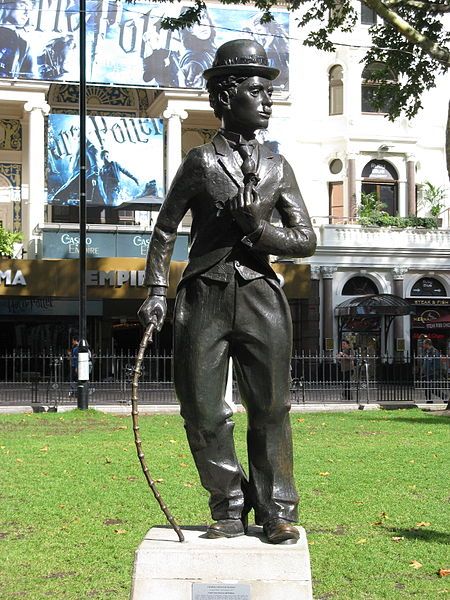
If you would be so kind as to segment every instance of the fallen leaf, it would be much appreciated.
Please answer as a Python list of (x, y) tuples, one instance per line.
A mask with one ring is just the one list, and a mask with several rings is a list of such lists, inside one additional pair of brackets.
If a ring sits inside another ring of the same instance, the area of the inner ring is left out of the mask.
[(23, 459), (18, 458), (17, 457), (16, 462), (23, 463)]
[(323, 477), (328, 476), (331, 474), (328, 472), (320, 472), (319, 475), (321, 476), (325, 476)]
[(365, 538), (363, 538), (358, 540), (357, 539), (356, 544), (363, 544), (367, 543), (367, 539)]
[(111, 464), (112, 462), (112, 460), (110, 458), (106, 457), (105, 460), (105, 464)]
[(388, 514), (384, 511), (380, 513), (380, 517), (385, 520), (388, 520), (389, 518)]
[(114, 534), (115, 533), (120, 535), (121, 534), (126, 534), (127, 532), (127, 530), (121, 529), (118, 529), (114, 530)]
[(298, 418), (297, 421), (298, 423), (302, 423), (306, 421), (305, 420), (304, 418)]
[(170, 438), (169, 443), (174, 444), (178, 443), (176, 441), (176, 440), (171, 439)]
[(375, 526), (380, 526), (384, 523), (381, 521), (376, 521), (378, 522), (373, 522), (372, 525)]
[(440, 577), (450, 576), (450, 569), (443, 569), (441, 568), (438, 573)]
[(402, 536), (393, 536), (391, 539), (396, 542), (399, 542), (404, 540), (405, 538)]
[(189, 466), (185, 463), (181, 462), (180, 464), (179, 462), (179, 466), (183, 468), (185, 468)]
[(104, 526), (105, 525), (118, 525), (123, 523), (124, 522), (120, 519), (107, 519), (103, 521)]
[(193, 484), (191, 483), (187, 482), (183, 484), (185, 488), (186, 487), (191, 488), (193, 487)]
[(160, 478), (155, 479), (155, 482), (158, 483), (163, 483), (164, 481), (164, 479)]
[(428, 527), (432, 524), (429, 522), (418, 522), (415, 527)]
[(40, 451), (43, 452), (48, 452), (49, 448), (46, 444), (44, 447), (40, 448)]
[(115, 429), (119, 430), (127, 430), (128, 428), (128, 427), (124, 425), (125, 426), (120, 426)]
[(409, 564), (415, 569), (420, 569), (423, 565), (419, 562), (415, 560), (411, 560)]

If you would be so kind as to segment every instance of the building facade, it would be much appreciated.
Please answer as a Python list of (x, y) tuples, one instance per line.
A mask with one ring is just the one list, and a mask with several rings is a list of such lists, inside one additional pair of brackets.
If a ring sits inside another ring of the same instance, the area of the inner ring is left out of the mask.
[[(450, 235), (448, 213), (448, 178), (444, 153), (448, 98), (448, 76), (423, 98), (423, 108), (415, 119), (400, 118), (393, 122), (372, 108), (370, 71), (360, 63), (369, 40), (368, 28), (375, 17), (363, 10), (349, 47), (348, 36), (338, 39), (335, 53), (326, 53), (302, 46), (291, 14), (288, 47), (289, 79), (275, 90), (272, 124), (261, 140), (278, 146), (292, 164), (319, 238), (316, 254), (310, 259), (276, 262), (290, 302), (294, 324), (294, 348), (306, 351), (335, 352), (343, 336), (349, 338), (354, 346), (373, 353), (415, 352), (424, 335), (432, 337), (443, 352), (450, 348)], [(4, 78), (0, 83), (0, 220), (6, 229), (23, 232), (23, 244), (15, 259), (0, 259), (0, 320), (5, 334), (2, 349), (56, 347), (67, 346), (71, 333), (77, 329), (78, 208), (76, 203), (49, 203), (51, 164), (49, 129), (52, 115), (75, 115), (78, 109), (78, 86), (60, 79), (54, 82)], [(147, 246), (159, 204), (155, 201), (144, 210), (104, 205), (88, 206), (88, 324), (90, 345), (125, 350), (135, 348), (141, 332), (135, 314), (146, 293), (141, 284)], [(150, 120), (162, 138), (163, 188), (167, 189), (186, 151), (209, 140), (219, 125), (210, 108), (206, 91), (183, 83), (159, 88), (151, 78), (148, 86), (87, 86), (87, 106), (90, 117)], [(357, 217), (362, 198), (371, 195), (383, 203), (385, 212), (393, 216), (427, 215), (426, 198), (427, 182), (443, 193), (438, 229), (361, 226)], [(406, 301), (412, 311), (389, 319), (382, 313), (343, 318), (338, 307), (350, 299), (371, 295), (391, 295)], [(189, 248), (189, 213), (181, 225), (171, 270), (171, 300)], [(160, 350), (171, 350), (171, 315), (157, 340)], [(257, 34), (268, 43), (277, 37), (268, 31)], [(149, 161), (147, 180), (152, 181), (153, 163)]]

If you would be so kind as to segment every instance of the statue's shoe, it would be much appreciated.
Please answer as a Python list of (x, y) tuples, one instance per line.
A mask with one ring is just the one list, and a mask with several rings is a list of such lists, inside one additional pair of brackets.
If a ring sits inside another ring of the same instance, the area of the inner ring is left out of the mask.
[(269, 542), (275, 544), (296, 544), (299, 538), (299, 533), (297, 528), (293, 526), (290, 522), (280, 518), (273, 518), (263, 525), (263, 530)]
[(241, 519), (222, 519), (224, 520), (219, 520), (208, 526), (206, 533), (206, 537), (211, 539), (222, 538), (231, 538), (240, 536), (244, 535), (244, 527), (243, 523)]

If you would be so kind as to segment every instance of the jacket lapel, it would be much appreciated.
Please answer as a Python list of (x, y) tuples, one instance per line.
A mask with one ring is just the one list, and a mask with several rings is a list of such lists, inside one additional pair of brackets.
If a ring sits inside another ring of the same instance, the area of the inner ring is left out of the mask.
[(258, 176), (259, 180), (258, 186), (256, 186), (256, 190), (258, 187), (268, 175), (272, 169), (273, 169), (277, 162), (275, 159), (277, 157), (269, 149), (265, 144), (259, 144), (259, 156), (257, 176)]
[[(243, 187), (243, 175), (240, 166), (236, 160), (233, 152), (226, 140), (220, 133), (217, 133), (213, 139), (212, 142), (218, 157), (218, 162), (223, 169), (232, 180), (238, 188)], [(260, 181), (258, 185), (264, 180), (276, 164), (275, 155), (263, 144), (259, 144), (258, 151), (259, 151), (258, 162), (257, 175)]]
[(223, 136), (218, 132), (214, 138), (213, 137), (212, 143), (218, 156), (218, 162), (225, 172), (232, 180), (238, 188), (243, 187), (243, 175), (240, 167), (235, 158), (232, 150)]

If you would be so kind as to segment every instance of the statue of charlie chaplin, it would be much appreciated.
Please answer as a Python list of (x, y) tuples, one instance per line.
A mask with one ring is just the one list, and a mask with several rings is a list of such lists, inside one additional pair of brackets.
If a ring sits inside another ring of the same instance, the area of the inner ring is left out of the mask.
[[(315, 252), (316, 238), (292, 169), (286, 160), (255, 140), (255, 131), (267, 128), (272, 106), (272, 82), (279, 70), (269, 66), (264, 48), (252, 39), (225, 42), (217, 51), (213, 66), (204, 72), (211, 105), (223, 125), (212, 141), (189, 152), (178, 171), (160, 211), (149, 248), (145, 278), (150, 293), (138, 312), (144, 325), (154, 321), (159, 330), (165, 318), (169, 266), (179, 224), (188, 209), (192, 212), (192, 241), (188, 264), (178, 288), (174, 314), (174, 382), (189, 443), (202, 483), (210, 495), (209, 505), (214, 522), (206, 529), (209, 538), (240, 536), (245, 533), (248, 511), (254, 509), (256, 523), (262, 525), (269, 543), (297, 543), (298, 531), (292, 524), (297, 521), (298, 498), (293, 478), (292, 441), (289, 417), (290, 399), (289, 389), (292, 325), (288, 302), (268, 261), (268, 255), (307, 257)], [(233, 360), (241, 398), (248, 415), (248, 444), (249, 478), (244, 472), (235, 453), (232, 414), (224, 399), (230, 356)], [(276, 208), (284, 225), (278, 228), (269, 222)]]

